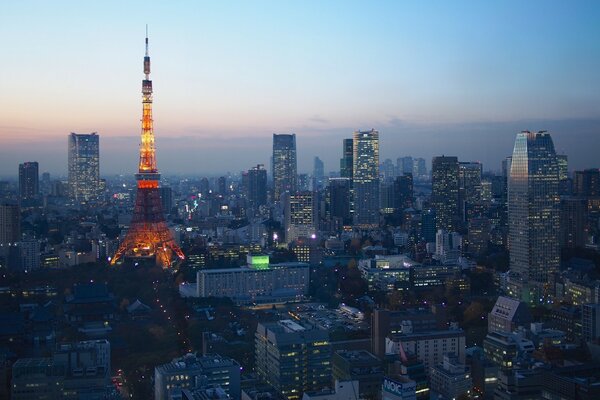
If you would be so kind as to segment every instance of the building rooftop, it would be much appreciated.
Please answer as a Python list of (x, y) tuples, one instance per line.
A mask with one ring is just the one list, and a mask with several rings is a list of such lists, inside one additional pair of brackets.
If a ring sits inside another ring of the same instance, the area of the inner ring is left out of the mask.
[(229, 367), (239, 365), (237, 362), (229, 358), (223, 357), (217, 354), (209, 354), (205, 356), (200, 356), (200, 357), (193, 353), (189, 353), (181, 357), (174, 359), (170, 362), (156, 367), (157, 370), (162, 373), (170, 373), (180, 371), (197, 369), (198, 370), (209, 369), (219, 367)]

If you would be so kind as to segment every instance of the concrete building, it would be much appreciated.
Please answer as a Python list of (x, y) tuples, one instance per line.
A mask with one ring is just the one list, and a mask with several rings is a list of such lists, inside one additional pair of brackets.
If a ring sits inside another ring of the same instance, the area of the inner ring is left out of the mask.
[(432, 368), (430, 374), (432, 398), (443, 400), (454, 400), (462, 396), (468, 396), (471, 394), (473, 385), (469, 367), (464, 364), (464, 362), (460, 362), (456, 356), (452, 354), (445, 354), (442, 363), (437, 365)]
[(527, 358), (532, 354), (535, 349), (533, 342), (516, 333), (492, 332), (486, 336), (483, 343), (484, 353), (487, 359), (502, 369), (509, 369), (513, 368), (517, 359)]
[(510, 333), (514, 331), (520, 326), (526, 326), (533, 320), (527, 304), (511, 298), (502, 296), (499, 296), (492, 310), (488, 315), (488, 332), (501, 332)]
[(358, 381), (359, 385), (359, 394), (361, 398), (370, 399), (376, 399), (381, 389), (384, 373), (381, 360), (369, 352), (364, 350), (349, 351), (343, 350), (339, 350), (333, 353), (332, 362), (333, 379), (337, 381)]
[(61, 345), (50, 358), (25, 358), (17, 360), (12, 366), (12, 400), (38, 400), (42, 399), (55, 400), (77, 400), (81, 399), (102, 400), (108, 398), (110, 392), (110, 374), (111, 370), (110, 355), (110, 343), (105, 340), (95, 340)]
[(359, 381), (340, 381), (336, 380), (332, 389), (325, 389), (318, 391), (304, 392), (301, 400), (358, 400), (363, 398), (359, 396)]
[(309, 265), (305, 263), (294, 262), (275, 264), (270, 264), (268, 256), (247, 255), (248, 265), (244, 267), (236, 268), (202, 269), (197, 272), (196, 297), (228, 297), (238, 304), (280, 302), (301, 300), (308, 292), (309, 282)]
[(393, 311), (382, 309), (377, 309), (372, 312), (371, 329), (372, 351), (378, 357), (383, 358), (386, 353), (386, 338), (391, 335), (402, 333), (407, 321), (410, 322), (412, 332), (425, 332), (440, 329), (446, 326), (446, 318), (441, 308), (413, 308), (397, 311)]
[(221, 387), (225, 393), (235, 400), (239, 400), (241, 391), (240, 386), (240, 366), (235, 360), (215, 354), (211, 354), (204, 356), (199, 356), (189, 353), (182, 357), (174, 359), (169, 363), (157, 366), (154, 373), (154, 400), (167, 400), (174, 394), (179, 394), (184, 389), (193, 389), (198, 387), (217, 386)]
[(600, 304), (584, 304), (582, 307), (582, 339), (587, 342), (596, 341), (600, 336)]
[(313, 192), (306, 191), (292, 194), (285, 194), (282, 196), (284, 203), (284, 225), (286, 242), (290, 243), (301, 237), (310, 238), (317, 233), (317, 206)]
[(445, 354), (452, 353), (456, 354), (460, 362), (464, 364), (465, 358), (465, 334), (463, 330), (453, 326), (452, 329), (431, 331), (427, 332), (413, 332), (410, 323), (405, 323), (403, 327), (403, 332), (398, 334), (392, 334), (386, 338), (386, 354), (394, 354), (411, 353), (416, 355), (418, 359), (423, 361), (423, 362), (428, 373), (430, 368), (442, 362)]
[(328, 332), (317, 328), (308, 328), (290, 320), (282, 320), (272, 323), (259, 323), (255, 336), (255, 354), (256, 372), (258, 377), (273, 387), (288, 399), (300, 399), (305, 392), (311, 392), (323, 389), (331, 384), (331, 349)]

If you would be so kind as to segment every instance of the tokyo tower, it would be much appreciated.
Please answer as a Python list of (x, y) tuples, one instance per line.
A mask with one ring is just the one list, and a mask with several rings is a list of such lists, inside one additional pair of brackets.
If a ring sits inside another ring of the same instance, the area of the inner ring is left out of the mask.
[(142, 82), (142, 103), (143, 107), (139, 167), (139, 172), (135, 175), (137, 182), (137, 192), (130, 229), (111, 261), (111, 265), (115, 264), (122, 258), (141, 258), (148, 259), (155, 258), (156, 264), (166, 268), (170, 267), (174, 256), (184, 260), (184, 254), (175, 242), (165, 220), (159, 190), (160, 175), (156, 163), (152, 113), (152, 82), (149, 78), (150, 72), (150, 59), (148, 51), (148, 36), (146, 31), (144, 69), (145, 78)]

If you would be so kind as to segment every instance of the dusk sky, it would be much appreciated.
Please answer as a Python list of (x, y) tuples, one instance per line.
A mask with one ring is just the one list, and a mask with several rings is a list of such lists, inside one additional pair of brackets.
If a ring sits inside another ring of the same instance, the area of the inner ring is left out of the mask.
[(565, 1), (443, 1), (413, 2), (287, 1), (128, 2), (4, 1), (0, 7), (0, 176), (16, 178), (19, 162), (40, 161), (40, 172), (66, 175), (68, 133), (100, 133), (101, 175), (136, 172), (140, 126), (145, 24), (149, 25), (158, 167), (163, 174), (211, 175), (239, 171), (260, 163), (269, 165), (273, 133), (297, 133), (299, 171), (310, 172), (314, 155), (324, 160), (326, 171), (338, 170), (342, 139), (350, 136), (353, 130), (374, 128), (380, 130), (381, 160), (407, 155), (429, 159), (436, 154), (456, 155), (462, 161), (481, 160), (485, 169), (499, 170), (501, 159), (511, 154), (517, 131), (547, 129), (552, 135), (558, 152), (569, 155), (571, 169), (600, 167), (600, 1)]

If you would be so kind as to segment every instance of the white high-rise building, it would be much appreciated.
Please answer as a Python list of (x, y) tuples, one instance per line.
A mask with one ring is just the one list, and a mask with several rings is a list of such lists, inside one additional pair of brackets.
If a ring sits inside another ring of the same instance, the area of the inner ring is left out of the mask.
[(72, 199), (78, 203), (86, 203), (96, 201), (99, 194), (100, 183), (99, 164), (99, 135), (95, 132), (90, 134), (83, 134), (71, 133), (68, 138), (68, 172), (69, 194)]

